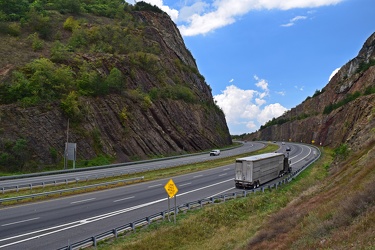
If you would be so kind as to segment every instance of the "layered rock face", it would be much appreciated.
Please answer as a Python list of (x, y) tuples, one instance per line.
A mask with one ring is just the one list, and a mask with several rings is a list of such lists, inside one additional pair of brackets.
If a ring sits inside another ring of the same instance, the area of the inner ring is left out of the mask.
[[(50, 164), (62, 160), (65, 142), (77, 143), (77, 153), (78, 159), (91, 159), (101, 155), (112, 156), (115, 162), (121, 162), (148, 158), (158, 156), (175, 155), (187, 152), (191, 153), (232, 144), (224, 113), (214, 103), (210, 87), (206, 83), (204, 79), (199, 73), (194, 59), (185, 46), (184, 42), (176, 26), (166, 14), (143, 11), (131, 13), (135, 19), (144, 25), (144, 43), (157, 44), (160, 49), (160, 55), (152, 57), (153, 61), (148, 65), (143, 64), (130, 55), (76, 53), (76, 59), (83, 60), (97, 66), (96, 70), (102, 74), (109, 74), (110, 69), (116, 66), (126, 78), (126, 89), (120, 93), (113, 93), (105, 96), (93, 97), (81, 96), (79, 100), (80, 120), (69, 119), (69, 133), (68, 131), (68, 118), (62, 110), (59, 102), (24, 108), (17, 104), (0, 105), (1, 143), (17, 140), (21, 138), (25, 139), (32, 156), (32, 160), (41, 164)], [(176, 86), (183, 86), (189, 95), (176, 98), (163, 98), (164, 92)], [(152, 91), (160, 97), (150, 98)], [(10, 76), (4, 71), (4, 79)], [(51, 150), (57, 153), (57, 157), (51, 154)], [(13, 66), (7, 65), (7, 69)]]
[(322, 90), (311, 98), (306, 99), (303, 103), (293, 108), (277, 119), (287, 121), (280, 124), (267, 127), (250, 135), (247, 139), (278, 140), (290, 141), (309, 143), (313, 142), (318, 145), (336, 147), (344, 143), (348, 143), (352, 148), (357, 150), (371, 141), (375, 139), (375, 96), (374, 92), (375, 86), (375, 32), (367, 40), (360, 51), (357, 57), (353, 59), (341, 68), (338, 72)]

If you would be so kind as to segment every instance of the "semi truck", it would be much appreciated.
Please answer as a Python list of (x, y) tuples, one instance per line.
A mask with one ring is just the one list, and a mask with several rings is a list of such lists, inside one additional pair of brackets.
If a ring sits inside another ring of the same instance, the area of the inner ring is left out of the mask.
[(256, 188), (265, 183), (276, 178), (284, 175), (291, 172), (290, 161), (283, 153), (267, 153), (263, 154), (246, 157), (236, 159), (235, 166), (235, 188)]

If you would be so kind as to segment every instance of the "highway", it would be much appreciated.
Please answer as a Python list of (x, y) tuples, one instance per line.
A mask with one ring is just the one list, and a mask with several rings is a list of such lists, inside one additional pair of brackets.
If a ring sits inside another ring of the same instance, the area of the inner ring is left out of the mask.
[[(119, 173), (137, 173), (164, 168), (194, 163), (214, 159), (213, 157), (210, 157), (208, 152), (207, 153), (187, 155), (183, 157), (171, 157), (171, 158), (143, 161), (132, 163), (127, 163), (122, 166), (119, 164), (113, 164), (117, 167), (99, 168), (95, 169), (95, 166), (92, 170), (76, 172), (72, 170), (69, 170), (73, 172), (67, 172), (61, 171), (62, 173), (43, 175), (31, 177), (14, 179), (7, 176), (5, 177), (0, 177), (0, 189), (12, 186), (22, 186), (26, 187), (30, 184), (34, 185), (46, 182), (50, 183), (55, 181), (60, 182), (66, 180), (83, 179), (90, 178), (92, 179), (97, 177), (117, 175)], [(244, 153), (258, 150), (264, 147), (264, 143), (255, 142), (251, 143), (244, 143), (243, 146), (221, 151), (220, 155), (215, 157), (215, 159)]]
[[(167, 209), (167, 195), (163, 187), (170, 178), (142, 183), (106, 190), (22, 205), (2, 208), (0, 212), (0, 248), (9, 249), (56, 249), (87, 238)], [(224, 193), (234, 192), (234, 164), (213, 169), (172, 177), (179, 190), (177, 196), (177, 205)], [(310, 159), (316, 156), (316, 149), (305, 145), (288, 143), (284, 145), (278, 143), (280, 147), (279, 152), (285, 152), (286, 145), (291, 148), (290, 155), (293, 170), (300, 168)], [(221, 157), (233, 150), (237, 152), (252, 151), (261, 146), (261, 143), (248, 143), (239, 148), (222, 152)], [(199, 155), (203, 159), (210, 156), (204, 155)]]

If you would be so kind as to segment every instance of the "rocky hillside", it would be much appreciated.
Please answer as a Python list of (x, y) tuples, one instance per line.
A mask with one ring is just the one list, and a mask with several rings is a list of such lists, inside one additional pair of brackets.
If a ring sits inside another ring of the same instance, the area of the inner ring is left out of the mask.
[(375, 33), (373, 33), (364, 44), (357, 57), (351, 60), (339, 70), (339, 71), (321, 91), (316, 91), (313, 97), (309, 97), (301, 104), (287, 112), (282, 116), (269, 122), (258, 131), (250, 135), (247, 139), (251, 140), (255, 139), (268, 140), (288, 140), (309, 143), (313, 142), (318, 145), (329, 146), (334, 148), (343, 144), (347, 144), (355, 150), (361, 149), (362, 145), (366, 145), (374, 139), (375, 115)]
[(232, 144), (223, 112), (213, 101), (211, 90), (198, 70), (194, 59), (187, 48), (176, 26), (167, 15), (155, 7), (142, 3), (132, 6), (121, 1), (111, 0), (111, 4), (119, 5), (111, 9), (110, 4), (90, 5), (93, 1), (80, 1), (88, 3), (75, 9), (70, 6), (50, 5), (40, 12), (30, 6), (23, 22), (8, 20), (0, 22), (0, 53), (4, 56), (0, 63), (0, 166), (6, 171), (21, 171), (30, 166), (40, 166), (62, 162), (65, 141), (77, 143), (77, 155), (79, 160), (88, 160), (103, 156), (115, 163), (164, 155), (173, 155), (210, 149)]

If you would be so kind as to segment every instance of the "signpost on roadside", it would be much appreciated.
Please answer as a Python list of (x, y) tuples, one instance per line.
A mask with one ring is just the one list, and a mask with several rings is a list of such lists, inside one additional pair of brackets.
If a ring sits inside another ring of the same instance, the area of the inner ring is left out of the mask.
[(173, 198), (174, 196), (174, 223), (176, 223), (176, 218), (177, 208), (176, 203), (177, 203), (176, 199), (176, 195), (178, 191), (178, 189), (176, 185), (175, 184), (171, 178), (164, 187), (168, 195), (168, 219), (170, 222), (170, 198)]

